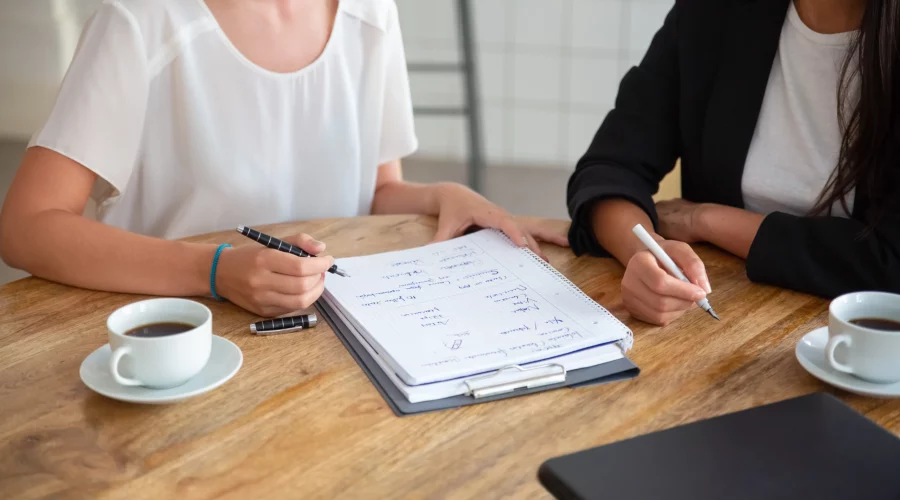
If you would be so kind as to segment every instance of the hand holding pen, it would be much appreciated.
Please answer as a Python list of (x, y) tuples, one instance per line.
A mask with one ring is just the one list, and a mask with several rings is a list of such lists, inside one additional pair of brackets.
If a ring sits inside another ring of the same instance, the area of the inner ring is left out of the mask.
[(638, 319), (660, 325), (666, 325), (696, 305), (718, 320), (719, 318), (709, 303), (707, 295), (711, 290), (704, 265), (688, 244), (677, 241), (665, 240), (657, 241), (639, 224), (632, 229), (634, 234), (629, 236), (636, 239), (646, 251), (638, 251), (627, 264), (625, 275), (622, 281), (622, 295), (624, 304), (631, 314)]
[[(264, 245), (269, 248), (294, 255), (298, 257), (314, 257), (310, 253), (306, 252), (302, 248), (247, 227), (238, 225), (237, 232)], [(339, 269), (336, 265), (332, 265), (327, 271), (345, 277), (350, 277), (345, 272)]]
[[(325, 252), (325, 245), (304, 234), (282, 238), (282, 251), (271, 249), (265, 245), (253, 243), (224, 249), (219, 258), (215, 281), (216, 290), (221, 297), (259, 316), (268, 317), (280, 316), (310, 307), (321, 295), (324, 290), (324, 274), (334, 267), (334, 259), (329, 256), (301, 258), (284, 250), (289, 246), (313, 255)], [(209, 273), (209, 266), (202, 272)]]

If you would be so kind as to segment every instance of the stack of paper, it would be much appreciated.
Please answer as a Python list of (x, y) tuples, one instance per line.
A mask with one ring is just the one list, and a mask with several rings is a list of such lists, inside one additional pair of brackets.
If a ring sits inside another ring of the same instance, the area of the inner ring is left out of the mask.
[[(617, 319), (529, 250), (514, 246), (500, 231), (484, 230), (457, 239), (408, 250), (338, 260), (337, 264), (351, 275), (351, 279), (327, 275), (324, 299), (411, 402), (434, 400), (468, 393), (475, 381), (507, 366), (542, 367), (529, 371), (530, 376), (562, 367), (569, 371), (621, 359), (631, 344), (631, 332)], [(519, 376), (511, 369), (491, 378), (493, 384)]]

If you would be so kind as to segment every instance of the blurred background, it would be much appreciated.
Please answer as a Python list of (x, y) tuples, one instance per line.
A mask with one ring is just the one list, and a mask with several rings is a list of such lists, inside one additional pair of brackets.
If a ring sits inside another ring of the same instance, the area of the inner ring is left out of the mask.
[[(675, 0), (468, 0), (396, 0), (405, 43), (420, 151), (404, 162), (404, 174), (412, 181), (448, 180), (468, 183), (495, 202), (516, 214), (566, 218), (565, 185), (579, 157), (584, 153), (601, 121), (612, 107), (620, 79), (631, 66), (637, 64)], [(85, 22), (102, 0), (1, 0), (0, 5), (0, 200), (6, 193), (30, 137), (48, 114)], [(678, 196), (678, 171), (667, 177), (657, 197)], [(0, 266), (0, 283), (21, 277), (21, 273)]]

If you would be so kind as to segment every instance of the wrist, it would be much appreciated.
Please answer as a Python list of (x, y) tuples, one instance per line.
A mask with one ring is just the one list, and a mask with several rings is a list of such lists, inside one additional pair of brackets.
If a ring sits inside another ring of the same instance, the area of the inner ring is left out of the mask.
[(186, 244), (187, 248), (185, 253), (191, 256), (192, 264), (191, 268), (193, 272), (189, 273), (191, 296), (211, 296), (210, 285), (210, 279), (213, 261), (218, 245), (194, 244)]
[(695, 241), (708, 242), (711, 231), (711, 224), (710, 219), (716, 208), (716, 204), (703, 203), (696, 207), (692, 216), (692, 230)]
[(428, 215), (438, 216), (440, 214), (441, 208), (447, 201), (449, 199), (456, 195), (463, 186), (455, 183), (447, 182), (430, 185), (431, 191), (428, 203), (429, 210)]

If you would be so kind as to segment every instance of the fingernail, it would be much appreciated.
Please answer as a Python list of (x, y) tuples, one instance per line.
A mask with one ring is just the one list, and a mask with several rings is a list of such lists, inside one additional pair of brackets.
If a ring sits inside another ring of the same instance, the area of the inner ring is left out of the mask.
[(701, 280), (702, 286), (702, 288), (707, 292), (705, 293), (710, 293), (712, 292), (710, 283), (706, 280)]
[(528, 246), (529, 243), (527, 237), (523, 236), (521, 242), (523, 246)]
[(324, 245), (324, 243), (318, 240), (313, 239), (312, 242), (315, 245), (320, 246)]
[(696, 302), (697, 301), (704, 299), (706, 296), (706, 292), (703, 291), (698, 289), (692, 296), (692, 300)]

